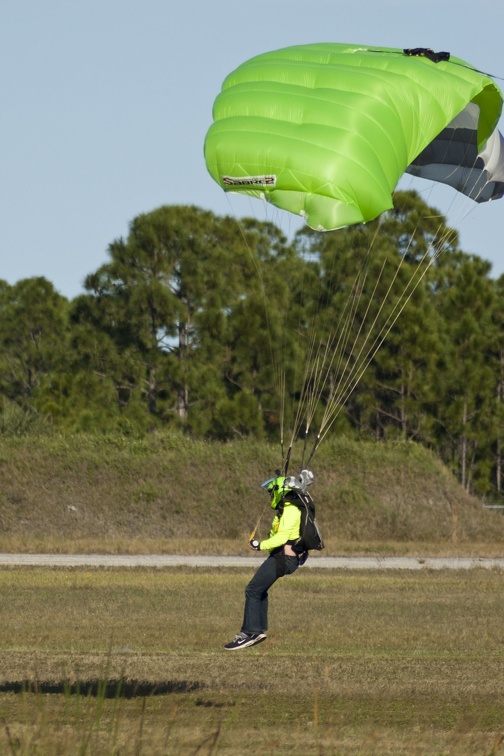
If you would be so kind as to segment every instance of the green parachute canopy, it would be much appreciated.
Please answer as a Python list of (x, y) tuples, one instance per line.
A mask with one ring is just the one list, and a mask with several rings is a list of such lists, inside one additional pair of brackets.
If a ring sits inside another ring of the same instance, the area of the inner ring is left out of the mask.
[(211, 176), (225, 191), (242, 193), (267, 200), (278, 207), (303, 216), (311, 227), (320, 231), (371, 220), (392, 206), (392, 193), (404, 172), (446, 183), (475, 200), (486, 201), (504, 195), (504, 140), (496, 128), (501, 112), (503, 96), (491, 78), (456, 57), (424, 49), (402, 50), (330, 43), (289, 47), (254, 57), (237, 68), (225, 80), (213, 108), (214, 121), (205, 139), (205, 160)]

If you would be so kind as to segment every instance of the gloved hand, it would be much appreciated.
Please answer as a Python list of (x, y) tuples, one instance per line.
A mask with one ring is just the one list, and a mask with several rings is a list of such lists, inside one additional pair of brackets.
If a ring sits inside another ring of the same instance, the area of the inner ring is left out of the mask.
[(254, 550), (260, 550), (260, 544), (259, 540), (255, 539), (250, 540), (249, 543), (250, 548), (251, 548)]

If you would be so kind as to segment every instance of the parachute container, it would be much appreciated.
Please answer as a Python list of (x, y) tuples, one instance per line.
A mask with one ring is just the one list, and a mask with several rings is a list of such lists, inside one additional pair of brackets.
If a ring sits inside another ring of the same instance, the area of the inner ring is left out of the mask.
[(499, 198), (504, 194), (504, 141), (497, 128), (502, 106), (502, 94), (491, 78), (450, 54), (328, 43), (289, 47), (257, 56), (239, 66), (225, 80), (213, 108), (214, 121), (207, 134), (204, 148), (206, 164), (211, 176), (225, 191), (242, 193), (267, 200), (278, 207), (304, 217), (309, 226), (317, 230), (329, 230), (371, 220), (393, 206), (392, 193), (404, 172), (448, 184), (478, 202)]

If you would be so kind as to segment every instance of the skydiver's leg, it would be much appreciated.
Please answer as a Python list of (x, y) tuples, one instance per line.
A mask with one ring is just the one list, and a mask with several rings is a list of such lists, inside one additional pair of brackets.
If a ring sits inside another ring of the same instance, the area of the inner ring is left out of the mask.
[(285, 556), (282, 549), (274, 554), (271, 554), (259, 568), (247, 586), (245, 592), (246, 597), (243, 623), (241, 631), (250, 634), (265, 633), (268, 628), (268, 590), (275, 583), (277, 579), (287, 574), (291, 574), (299, 567), (299, 558), (295, 556)]
[(248, 634), (254, 634), (263, 633), (267, 630), (268, 624), (268, 590), (273, 585), (280, 575), (278, 573), (277, 560), (274, 555), (269, 555), (259, 568), (245, 589), (245, 603), (243, 625), (241, 631)]

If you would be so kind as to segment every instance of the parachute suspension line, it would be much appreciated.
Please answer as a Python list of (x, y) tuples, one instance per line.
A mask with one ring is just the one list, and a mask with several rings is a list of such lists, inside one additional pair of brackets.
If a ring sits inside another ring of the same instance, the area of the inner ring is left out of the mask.
[[(308, 360), (308, 369), (305, 375), (304, 390), (307, 395), (306, 422), (304, 437), (302, 466), (305, 457), (309, 431), (320, 399), (326, 386), (330, 385), (329, 405), (337, 392), (342, 379), (344, 355), (348, 348), (350, 337), (364, 289), (364, 285), (367, 278), (367, 267), (375, 241), (379, 232), (379, 225), (370, 242), (364, 259), (356, 275), (349, 295), (346, 299), (336, 328), (336, 314), (333, 320), (333, 324), (329, 336), (324, 346), (321, 336), (314, 357)], [(351, 348), (347, 363), (352, 359), (352, 354), (365, 322), (364, 318), (354, 339), (354, 344)], [(341, 376), (335, 387), (331, 379), (333, 374)], [(315, 346), (314, 336), (311, 347), (312, 352)]]
[[(308, 341), (308, 346), (303, 377), (297, 409), (292, 428), (290, 447), (292, 447), (299, 433), (304, 418), (304, 447), (306, 447), (308, 436), (316, 409), (317, 403), (323, 390), (324, 364), (327, 359), (327, 354), (334, 344), (334, 337), (330, 337), (324, 351), (322, 340), (317, 336), (313, 323), (312, 324)], [(341, 339), (342, 328), (339, 339)]]
[(259, 528), (260, 523), (265, 513), (267, 505), (268, 505), (268, 501), (266, 501), (261, 511), (254, 528), (252, 532), (249, 537), (249, 542), (254, 538)]
[(285, 459), (284, 439), (285, 421), (285, 403), (286, 381), (285, 371), (282, 370), (280, 378), (280, 439), (281, 453), (282, 467), (283, 467)]
[(344, 389), (337, 398), (333, 399), (331, 409), (326, 413), (325, 420), (318, 433), (313, 447), (308, 460), (309, 464), (323, 439), (324, 439), (346, 403), (360, 381), (372, 360), (382, 345), (385, 339), (409, 300), (413, 292), (412, 291), (387, 327), (382, 328), (379, 335), (375, 339), (364, 358), (352, 372), (345, 382)]
[[(339, 405), (340, 401), (339, 397), (344, 393), (346, 380), (345, 376), (352, 375), (351, 361), (357, 364), (365, 346), (385, 305), (386, 297), (383, 301), (372, 323), (364, 337), (364, 341), (359, 351), (355, 355), (356, 346), (364, 329), (372, 302), (385, 268), (385, 260), (375, 283), (372, 294), (367, 303), (363, 317), (352, 345), (346, 359), (344, 357), (344, 351), (340, 353), (336, 367), (336, 373), (339, 377), (331, 397), (329, 399), (323, 414), (319, 431), (322, 431), (326, 424), (331, 411), (331, 407)], [(329, 364), (328, 373), (331, 368)]]
[[(327, 339), (323, 339), (321, 335), (317, 334), (312, 323), (309, 349), (298, 412), (298, 417), (293, 430), (292, 443), (299, 432), (301, 413), (305, 413), (305, 425), (303, 451), (303, 462), (305, 454), (309, 431), (320, 399), (331, 375), (335, 356), (341, 361), (348, 344), (367, 276), (367, 266), (373, 245), (379, 230), (377, 229), (370, 243), (364, 260), (358, 272), (352, 285), (350, 295), (346, 298), (345, 303), (340, 313), (334, 310), (333, 321)], [(314, 319), (319, 317), (318, 311)]]
[[(319, 377), (321, 374), (321, 370), (319, 366), (320, 360), (320, 354), (318, 350), (313, 356), (313, 366), (311, 356), (307, 361), (301, 396), (298, 408), (298, 417), (301, 418), (301, 410), (305, 411), (305, 425), (303, 437), (303, 446), (301, 468), (303, 468), (307, 447), (309, 434), (316, 407), (317, 395), (317, 391), (316, 387), (319, 383)], [(301, 424), (299, 420), (294, 429), (291, 443), (293, 444)], [(311, 389), (312, 377), (316, 377), (315, 386)], [(312, 339), (311, 350), (313, 352), (316, 340)]]
[[(348, 384), (352, 381), (356, 371), (358, 371), (362, 358), (362, 354), (366, 349), (383, 310), (393, 289), (403, 263), (404, 258), (401, 258), (392, 279), (370, 326), (367, 327), (363, 342), (356, 355), (354, 351), (367, 318), (386, 265), (386, 260), (383, 261), (379, 274), (375, 282), (372, 294), (368, 301), (357, 336), (352, 347), (352, 349), (346, 360), (344, 369), (340, 373), (340, 377), (335, 398), (327, 405), (321, 424), (320, 433), (330, 421), (335, 409), (339, 410), (341, 406), (341, 397), (346, 396)], [(349, 367), (352, 360), (355, 367)]]
[[(365, 257), (355, 277), (350, 294), (346, 299), (341, 313), (334, 312), (332, 326), (329, 337), (325, 340), (316, 332), (312, 321), (304, 373), (295, 421), (294, 421), (288, 457), (301, 428), (301, 417), (305, 415), (301, 467), (303, 467), (307, 451), (309, 434), (319, 401), (332, 374), (339, 375), (345, 352), (348, 347), (353, 326), (362, 296), (367, 275), (367, 270), (373, 247), (380, 230), (379, 224), (369, 244)], [(333, 385), (329, 399), (329, 402), (337, 389)], [(364, 326), (365, 318), (360, 327), (357, 338)], [(350, 360), (354, 347), (351, 350)], [(317, 301), (322, 302), (320, 297)]]
[[(386, 296), (383, 301), (371, 325), (357, 354), (353, 354), (358, 340), (364, 328), (369, 310), (386, 264), (384, 261), (365, 310), (362, 320), (347, 358), (344, 360), (344, 351), (348, 343), (346, 342), (338, 357), (335, 372), (339, 377), (336, 385), (331, 392), (320, 425), (308, 463), (313, 457), (315, 451), (323, 437), (324, 428), (332, 424), (343, 407), (343, 399), (347, 392), (347, 387), (357, 368), (349, 368), (351, 361), (358, 366), (360, 357), (369, 339), (378, 318), (385, 304)], [(334, 355), (327, 371), (328, 376), (334, 359)], [(387, 295), (391, 291), (391, 283)]]
[[(321, 442), (326, 436), (339, 413), (353, 391), (399, 317), (430, 268), (442, 253), (444, 244), (449, 238), (452, 232), (449, 228), (444, 236), (433, 247), (429, 246), (406, 285), (403, 293), (374, 340), (363, 360), (359, 364), (358, 371), (354, 371), (351, 384), (347, 382), (345, 394), (333, 405), (333, 415), (326, 424), (325, 428), (320, 430), (314, 444), (307, 463), (309, 465)], [(421, 270), (420, 268), (428, 257), (427, 265)], [(414, 280), (419, 271), (418, 279)]]
[[(371, 343), (371, 347), (367, 346), (370, 341), (375, 327), (387, 300), (393, 288), (403, 262), (405, 258), (401, 258), (397, 268), (383, 300), (355, 360), (355, 367), (350, 370), (348, 374), (338, 397), (329, 408), (324, 418), (324, 425), (321, 429), (321, 437), (325, 437), (324, 427), (328, 430), (362, 377), (365, 371), (381, 346), (390, 330), (411, 297), (413, 292), (421, 280), (420, 278), (408, 295), (408, 290), (419, 268), (419, 265), (406, 285), (403, 292), (399, 297), (388, 316)], [(367, 351), (363, 358), (362, 353), (367, 347)], [(421, 261), (428, 255), (428, 250)], [(425, 275), (426, 269), (421, 276)]]
[[(298, 404), (294, 418), (288, 450), (287, 457), (285, 461), (283, 469), (284, 475), (287, 475), (288, 468), (292, 449), (299, 432), (302, 423), (302, 419), (309, 394), (310, 376), (313, 370), (312, 366), (312, 361), (317, 359), (314, 349), (315, 345), (314, 335), (313, 332), (309, 342), (307, 357), (305, 361), (305, 365)], [(309, 429), (309, 420), (307, 419), (305, 425), (305, 445)]]
[[(310, 398), (309, 412), (310, 422), (312, 421), (319, 401), (326, 386), (331, 386), (331, 373), (338, 375), (350, 337), (352, 328), (356, 315), (357, 307), (361, 297), (366, 276), (359, 274), (354, 282), (350, 296), (343, 309), (344, 318), (342, 326), (337, 336), (333, 335), (328, 338), (325, 348), (319, 348), (317, 367), (313, 388)], [(334, 387), (330, 387), (330, 397), (334, 392)], [(336, 359), (336, 366), (333, 365)]]
[[(326, 379), (335, 355), (339, 354), (348, 340), (352, 321), (352, 306), (350, 303), (347, 315), (345, 315), (346, 304), (343, 311), (343, 325), (339, 332), (338, 336), (330, 335), (328, 338), (324, 348), (322, 348), (322, 342), (319, 343), (319, 350), (317, 355), (316, 370), (314, 373), (314, 381), (313, 390), (309, 399), (309, 415), (311, 420), (313, 419), (316, 409), (317, 404), (326, 384)], [(352, 302), (352, 294), (347, 302)], [(355, 281), (352, 290), (355, 291)], [(329, 368), (326, 366), (329, 361)]]
[[(278, 360), (278, 353), (273, 344), (272, 331), (268, 315), (266, 291), (264, 281), (258, 261), (251, 248), (242, 224), (233, 209), (232, 211), (233, 216), (237, 224), (246, 249), (252, 261), (260, 282), (264, 313), (267, 329), (272, 369), (275, 378), (275, 382), (280, 399), (280, 405), (279, 409), (280, 417), (279, 421), (280, 429), (280, 448), (282, 464), (281, 466), (285, 471), (286, 476), (290, 459), (291, 447), (285, 455), (284, 442), (285, 417), (286, 376), (284, 371), (281, 366), (282, 360)], [(260, 512), (259, 516), (252, 532), (249, 538), (249, 542), (255, 537), (269, 502), (266, 501)], [(255, 221), (260, 222), (258, 218), (257, 219), (254, 213)], [(229, 198), (226, 194), (230, 206)]]
[[(354, 354), (356, 347), (366, 323), (368, 314), (384, 270), (386, 261), (384, 261), (374, 285), (372, 295), (369, 299), (359, 327), (348, 352), (351, 331), (357, 316), (358, 306), (361, 300), (365, 281), (367, 277), (367, 270), (361, 270), (358, 277), (354, 283), (354, 290), (359, 282), (360, 289), (355, 297), (351, 297), (354, 301), (354, 307), (350, 310), (346, 328), (343, 333), (343, 339), (338, 339), (334, 352), (329, 355), (327, 368), (321, 385), (332, 385), (331, 372), (339, 376), (336, 385), (332, 388), (321, 423), (321, 429), (324, 425), (328, 408), (334, 403), (338, 401), (337, 397), (341, 394), (341, 385), (344, 377), (348, 372), (351, 361), (356, 359)], [(371, 326), (368, 330), (368, 334), (371, 333), (384, 305), (388, 292)], [(377, 236), (378, 229), (374, 235), (368, 248), (365, 263), (369, 258), (370, 254)], [(368, 337), (365, 336), (364, 346)], [(348, 350), (346, 360), (344, 356)]]
[[(288, 465), (290, 457), (290, 452), (298, 435), (305, 415), (305, 437), (308, 432), (310, 423), (310, 419), (305, 414), (308, 401), (309, 403), (310, 387), (313, 373), (316, 369), (315, 364), (317, 360), (316, 335), (314, 325), (318, 313), (315, 313), (308, 331), (306, 353), (304, 361), (303, 375), (301, 381), (297, 383), (300, 387), (292, 423), (287, 464)], [(300, 330), (304, 331), (303, 323), (300, 323)], [(318, 302), (318, 297), (314, 300)], [(300, 312), (304, 312), (303, 307)], [(303, 293), (303, 289), (301, 289), (301, 294)]]
[[(298, 437), (303, 421), (305, 425), (305, 439), (309, 431), (310, 419), (306, 413), (306, 408), (309, 402), (310, 394), (310, 389), (313, 374), (316, 369), (315, 365), (318, 359), (317, 355), (315, 323), (318, 313), (312, 316), (312, 321), (307, 333), (307, 339), (306, 352), (301, 380), (295, 381), (295, 385), (299, 387), (299, 394), (295, 403), (295, 410), (293, 407), (293, 414), (288, 453), (285, 463), (284, 468), (287, 469), (290, 461), (290, 455), (295, 441)], [(305, 308), (301, 305), (300, 312), (300, 319), (299, 328), (300, 332), (305, 332), (305, 324), (301, 314), (305, 312)], [(304, 298), (304, 289), (302, 286), (299, 294)], [(319, 302), (319, 297), (314, 300)], [(297, 361), (293, 364), (297, 367)]]
[(291, 443), (288, 448), (286, 457), (285, 462), (283, 468), (283, 473), (286, 477), (287, 476), (289, 467), (292, 449), (292, 443)]
[[(229, 196), (226, 194), (232, 214), (238, 226), (242, 239), (256, 271), (261, 287), (261, 293), (264, 305), (264, 314), (267, 328), (272, 371), (275, 379), (275, 384), (279, 398), (279, 418), (281, 466), (286, 476), (290, 462), (291, 452), (301, 424), (302, 411), (306, 393), (306, 388), (309, 384), (309, 367), (310, 361), (306, 361), (302, 385), (302, 399), (299, 403), (293, 423), (293, 429), (287, 450), (285, 450), (286, 402), (287, 394), (286, 373), (282, 366), (286, 363), (279, 351), (285, 348), (285, 344), (273, 344), (272, 330), (268, 316), (266, 291), (264, 281), (256, 255), (251, 247), (244, 228), (240, 220), (235, 213), (229, 200)], [(256, 222), (262, 222), (253, 214)], [(314, 342), (309, 350), (313, 353)], [(286, 329), (282, 327), (281, 332), (285, 333)], [(270, 208), (269, 202), (264, 203)], [(266, 222), (273, 223), (272, 219)]]
[[(404, 307), (406, 303), (401, 307), (394, 320), (393, 316), (412, 281), (415, 275), (413, 274), (398, 302), (395, 306), (364, 356), (362, 355), (371, 338), (374, 329), (387, 299), (393, 287), (403, 261), (402, 257), (377, 314), (367, 332), (365, 339), (356, 356), (351, 354), (346, 363), (346, 368), (353, 357), (354, 365), (350, 370), (346, 370), (346, 378), (342, 372), (337, 390), (326, 408), (322, 422), (310, 456), (309, 461), (312, 459), (316, 450), (327, 433), (381, 345), (390, 329)], [(373, 295), (370, 299), (363, 319), (364, 323), (378, 285), (378, 280), (374, 288)], [(381, 278), (385, 265), (386, 260), (382, 266), (379, 278)], [(393, 319), (387, 330), (387, 325), (392, 317)], [(413, 232), (410, 240), (410, 244), (415, 233)]]
[[(310, 378), (316, 368), (313, 367), (313, 363), (318, 359), (314, 351), (314, 340), (311, 336), (306, 360), (300, 394), (292, 429), (291, 434), (291, 440), (290, 445), (292, 446), (301, 426), (302, 420), (306, 405), (309, 399), (309, 394)], [(305, 423), (307, 428), (309, 427), (308, 418)]]

